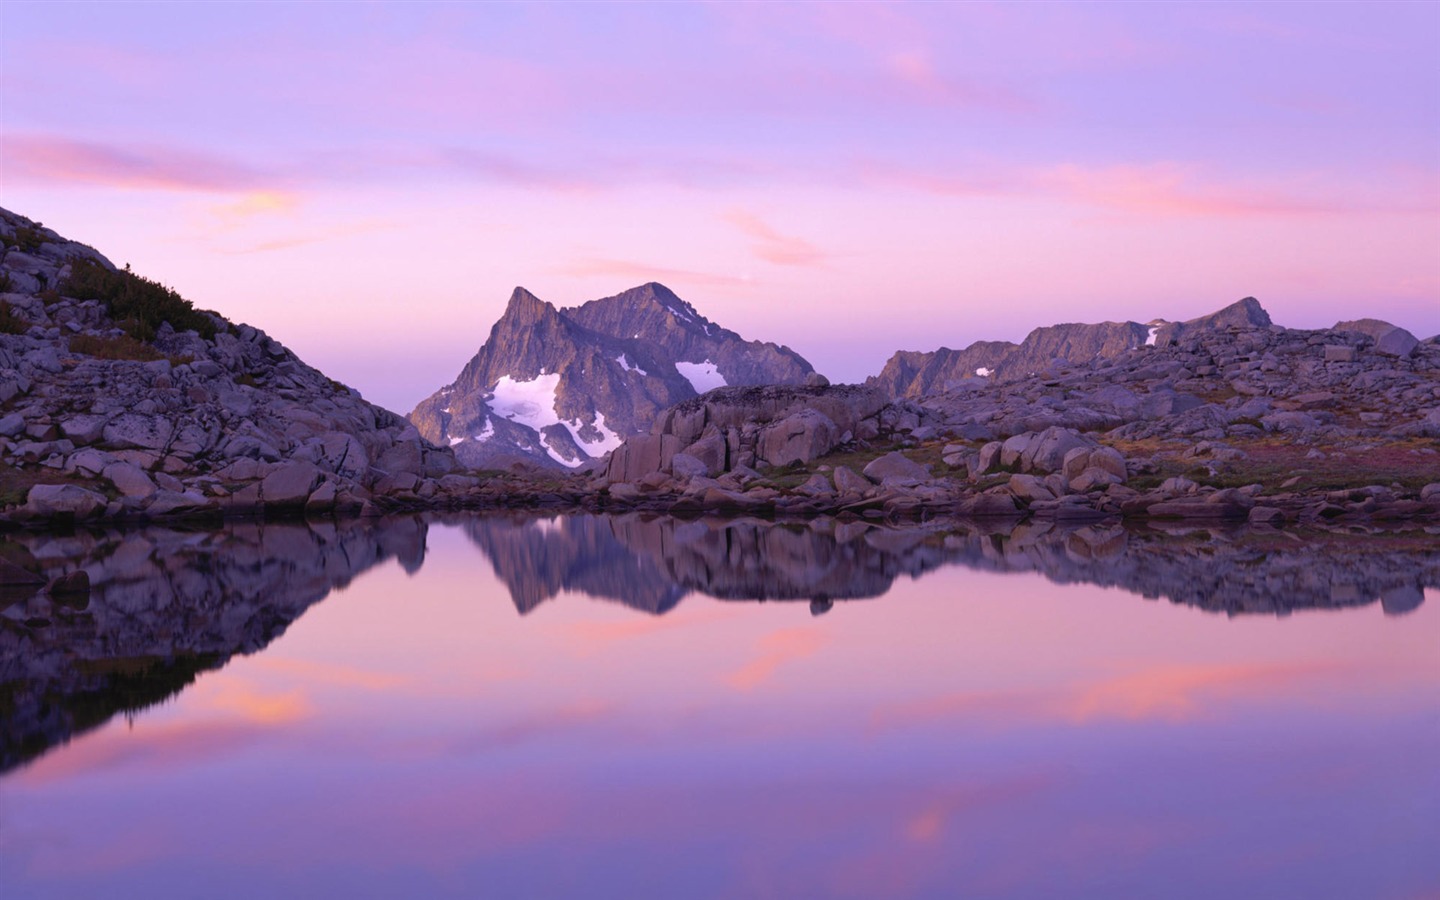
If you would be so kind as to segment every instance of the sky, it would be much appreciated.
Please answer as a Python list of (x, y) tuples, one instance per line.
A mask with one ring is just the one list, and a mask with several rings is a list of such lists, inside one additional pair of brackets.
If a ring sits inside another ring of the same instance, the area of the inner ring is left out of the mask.
[(1426, 338), (1440, 327), (1440, 3), (733, 4), (6, 3), (0, 5), (0, 203), (172, 286), (201, 306), (262, 328), (330, 375), (401, 413), (452, 379), (484, 340), (515, 285), (565, 307), (658, 279), (723, 326), (795, 348), (835, 381), (863, 380), (894, 352), (1023, 337), (1032, 327), (1066, 321), (1185, 319), (1255, 295), (1281, 325), (1318, 328), (1361, 315), (1388, 319)]

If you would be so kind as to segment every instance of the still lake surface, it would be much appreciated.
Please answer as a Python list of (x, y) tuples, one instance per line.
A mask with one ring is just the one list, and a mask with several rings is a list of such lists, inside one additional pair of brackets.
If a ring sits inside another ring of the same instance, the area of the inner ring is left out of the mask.
[(36, 897), (1188, 897), (1423, 898), (1440, 892), (1440, 534), (1305, 536), (1019, 527), (991, 534), (962, 525), (893, 531), (818, 522), (807, 528), (749, 521), (475, 516), (400, 518), (332, 526), (278, 525), (7, 538), (5, 557), (54, 574), (84, 566), (95, 584), (84, 610), (7, 594), (0, 628), (0, 897)]

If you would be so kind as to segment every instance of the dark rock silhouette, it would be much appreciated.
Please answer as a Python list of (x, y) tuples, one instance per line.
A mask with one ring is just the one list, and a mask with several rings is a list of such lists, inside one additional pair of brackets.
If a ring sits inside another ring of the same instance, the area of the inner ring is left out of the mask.
[(487, 517), (470, 520), (466, 530), (486, 554), (522, 613), (566, 589), (656, 613), (666, 612), (692, 591), (725, 600), (807, 600), (826, 608), (835, 601), (883, 596), (899, 576), (917, 577), (948, 564), (999, 572), (1034, 572), (1054, 582), (1096, 584), (1214, 612), (1284, 614), (1299, 610), (1350, 607), (1380, 602), (1386, 614), (1404, 613), (1421, 605), (1424, 587), (1440, 587), (1440, 539), (1420, 531), (1373, 541), (1345, 532), (1314, 534), (1302, 541), (1267, 530), (1230, 527), (1129, 530), (1117, 524), (1066, 526), (1050, 521), (943, 522), (891, 528), (820, 520), (808, 526), (745, 518), (684, 520), (634, 513), (608, 517), (582, 516), (544, 520)]
[[(239, 523), (220, 531), (192, 532), (155, 528), (127, 532), (17, 535), (0, 543), (7, 558), (27, 557), (39, 577), (52, 581), (49, 590), (0, 596), (0, 691), (0, 773), (109, 720), (116, 713), (144, 709), (180, 691), (202, 672), (223, 666), (232, 656), (259, 652), (309, 608), (371, 567), (393, 557), (411, 571), (423, 561), (426, 525), (415, 518), (305, 524)], [(88, 584), (88, 594), (76, 594), (80, 584)]]
[[(575, 516), (549, 519), (524, 516), (466, 518), (464, 531), (489, 559), (498, 578), (505, 584), (518, 611), (523, 615), (564, 591), (578, 592), (594, 598), (615, 601), (647, 613), (660, 614), (672, 609), (687, 593), (654, 558), (666, 553), (665, 530), (659, 520), (628, 516), (610, 518)], [(654, 553), (636, 553), (631, 544), (653, 548)]]

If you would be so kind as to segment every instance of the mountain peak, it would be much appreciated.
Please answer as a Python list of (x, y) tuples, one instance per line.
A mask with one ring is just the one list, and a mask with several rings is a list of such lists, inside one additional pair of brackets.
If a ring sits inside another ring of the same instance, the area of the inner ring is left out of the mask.
[(1266, 327), (1272, 324), (1271, 317), (1255, 297), (1246, 297), (1210, 314), (1187, 321), (1186, 326), (1218, 327), (1237, 326)]
[(696, 319), (701, 318), (696, 310), (673, 291), (661, 283), (652, 281), (627, 290), (608, 299), (620, 305), (637, 310), (643, 309), (649, 306), (657, 306), (682, 320), (694, 323)]
[(536, 296), (523, 287), (517, 286), (512, 293), (502, 318), (517, 324), (532, 324), (557, 313), (554, 306)]

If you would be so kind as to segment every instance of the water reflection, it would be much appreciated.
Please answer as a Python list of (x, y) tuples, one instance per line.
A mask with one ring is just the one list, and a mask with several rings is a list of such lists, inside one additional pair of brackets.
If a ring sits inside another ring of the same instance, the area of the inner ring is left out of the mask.
[(724, 600), (808, 600), (818, 613), (836, 601), (881, 597), (901, 575), (916, 578), (947, 564), (985, 571), (1037, 573), (1057, 583), (1090, 583), (1219, 612), (1284, 614), (1298, 609), (1361, 606), (1380, 601), (1386, 613), (1401, 614), (1421, 604), (1424, 586), (1440, 585), (1440, 536), (1424, 532), (1373, 535), (1320, 531), (1300, 537), (1283, 532), (1185, 528), (1137, 531), (1110, 524), (1065, 528), (1048, 523), (941, 522), (898, 529), (824, 519), (802, 526), (755, 519), (687, 521), (631, 515), (612, 517), (580, 516), (554, 519), (478, 518), (467, 523), (467, 533), (486, 554), (523, 614), (565, 589), (659, 614), (673, 608), (689, 591)]
[[(167, 699), (193, 682), (199, 673), (223, 666), (232, 656), (262, 650), (313, 605), (375, 565), (393, 558), (413, 572), (424, 559), (426, 524), (413, 518), (344, 524), (237, 524), (220, 531), (193, 532), (158, 528), (121, 532), (10, 536), (0, 547), (9, 565), (40, 574), (33, 584), (12, 586), (0, 617), (0, 772), (9, 770), (123, 712), (135, 712)], [(79, 571), (89, 576), (88, 595), (53, 596), (40, 586)]]
[[(413, 573), (424, 563), (428, 528), (459, 527), (486, 557), (522, 615), (566, 591), (611, 601), (657, 617), (671, 611), (693, 592), (726, 601), (805, 600), (817, 615), (839, 601), (881, 597), (901, 575), (916, 578), (948, 564), (995, 572), (1033, 572), (1059, 583), (1089, 583), (1232, 615), (1379, 604), (1386, 614), (1402, 614), (1422, 604), (1424, 587), (1440, 586), (1440, 538), (1425, 532), (1375, 535), (1194, 530), (1142, 531), (1095, 525), (1065, 530), (1020, 524), (995, 531), (955, 522), (895, 529), (821, 520), (802, 527), (755, 520), (684, 520), (633, 516), (395, 518), (334, 524), (240, 524), (207, 533), (159, 529), (91, 534), (10, 536), (0, 549), (9, 564), (39, 576), (0, 597), (0, 772), (11, 770), (111, 718), (162, 702), (233, 656), (262, 650), (310, 607), (370, 568), (392, 558)], [(89, 600), (45, 589), (42, 584), (81, 570), (90, 578)]]

